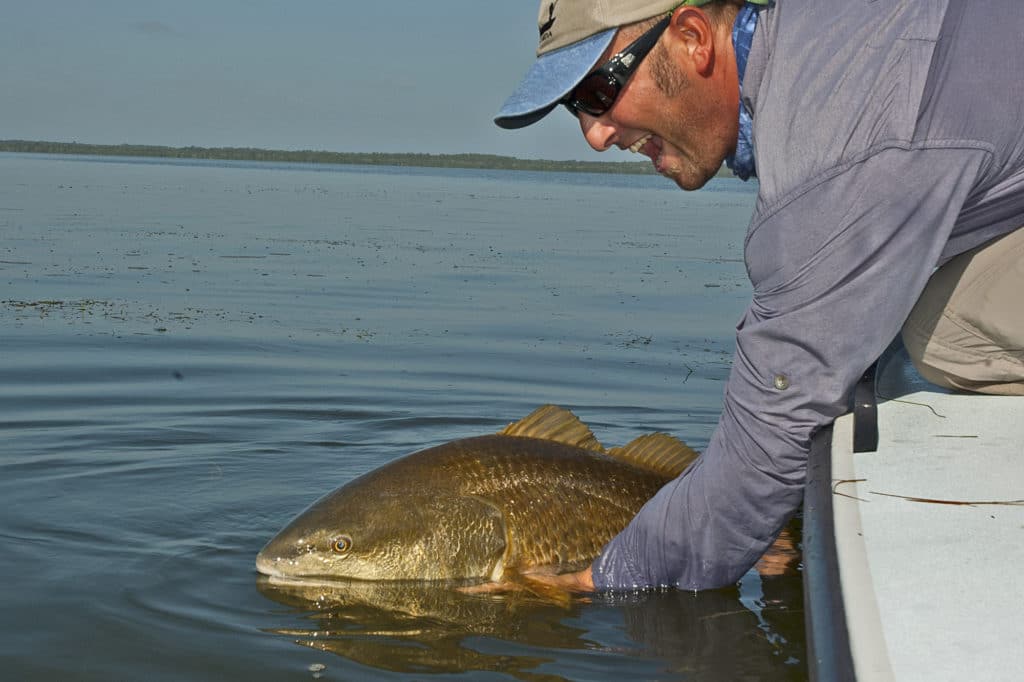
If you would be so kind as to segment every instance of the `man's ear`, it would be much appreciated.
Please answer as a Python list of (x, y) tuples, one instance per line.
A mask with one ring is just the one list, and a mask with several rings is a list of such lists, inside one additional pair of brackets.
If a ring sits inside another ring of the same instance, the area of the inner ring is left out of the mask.
[(698, 75), (707, 76), (713, 71), (715, 59), (714, 27), (709, 16), (698, 7), (684, 5), (674, 11), (668, 30), (671, 39), (690, 62), (690, 66)]

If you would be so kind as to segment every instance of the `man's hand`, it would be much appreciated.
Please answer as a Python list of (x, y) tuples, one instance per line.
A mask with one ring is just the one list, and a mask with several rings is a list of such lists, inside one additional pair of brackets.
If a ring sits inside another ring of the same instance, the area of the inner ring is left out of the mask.
[(523, 576), (531, 583), (535, 583), (572, 593), (590, 593), (595, 591), (593, 581), (592, 570), (589, 566), (585, 569), (574, 573), (556, 574), (528, 574)]
[(799, 575), (798, 568), (802, 555), (796, 544), (790, 527), (785, 527), (778, 537), (756, 564), (757, 569), (761, 576), (772, 576)]

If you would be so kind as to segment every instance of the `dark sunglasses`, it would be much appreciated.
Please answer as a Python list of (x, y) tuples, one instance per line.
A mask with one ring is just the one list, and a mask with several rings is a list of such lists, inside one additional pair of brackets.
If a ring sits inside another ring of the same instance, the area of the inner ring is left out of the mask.
[(599, 68), (587, 74), (561, 102), (576, 117), (582, 112), (595, 117), (603, 115), (610, 109), (642, 60), (647, 56), (669, 24), (671, 19), (670, 13)]

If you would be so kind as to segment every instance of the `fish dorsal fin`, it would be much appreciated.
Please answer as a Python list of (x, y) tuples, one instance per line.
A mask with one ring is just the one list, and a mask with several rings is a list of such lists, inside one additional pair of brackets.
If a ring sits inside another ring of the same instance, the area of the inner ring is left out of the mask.
[(524, 418), (505, 427), (499, 434), (504, 435), (530, 437), (554, 441), (593, 451), (604, 452), (604, 448), (585, 424), (569, 410), (551, 404), (540, 407)]
[(640, 467), (651, 470), (670, 478), (675, 478), (698, 457), (698, 453), (677, 438), (665, 433), (652, 433), (637, 438), (622, 447), (611, 448), (607, 454)]

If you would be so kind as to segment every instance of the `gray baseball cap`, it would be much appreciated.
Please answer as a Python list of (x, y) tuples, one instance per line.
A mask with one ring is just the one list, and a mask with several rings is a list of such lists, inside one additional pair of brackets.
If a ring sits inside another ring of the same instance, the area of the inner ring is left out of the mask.
[(702, 5), (710, 0), (572, 0), (542, 0), (538, 17), (539, 43), (536, 60), (512, 95), (506, 100), (494, 120), (499, 127), (512, 129), (528, 126), (544, 117), (593, 69), (612, 41), (619, 27), (668, 12), (681, 4)]

